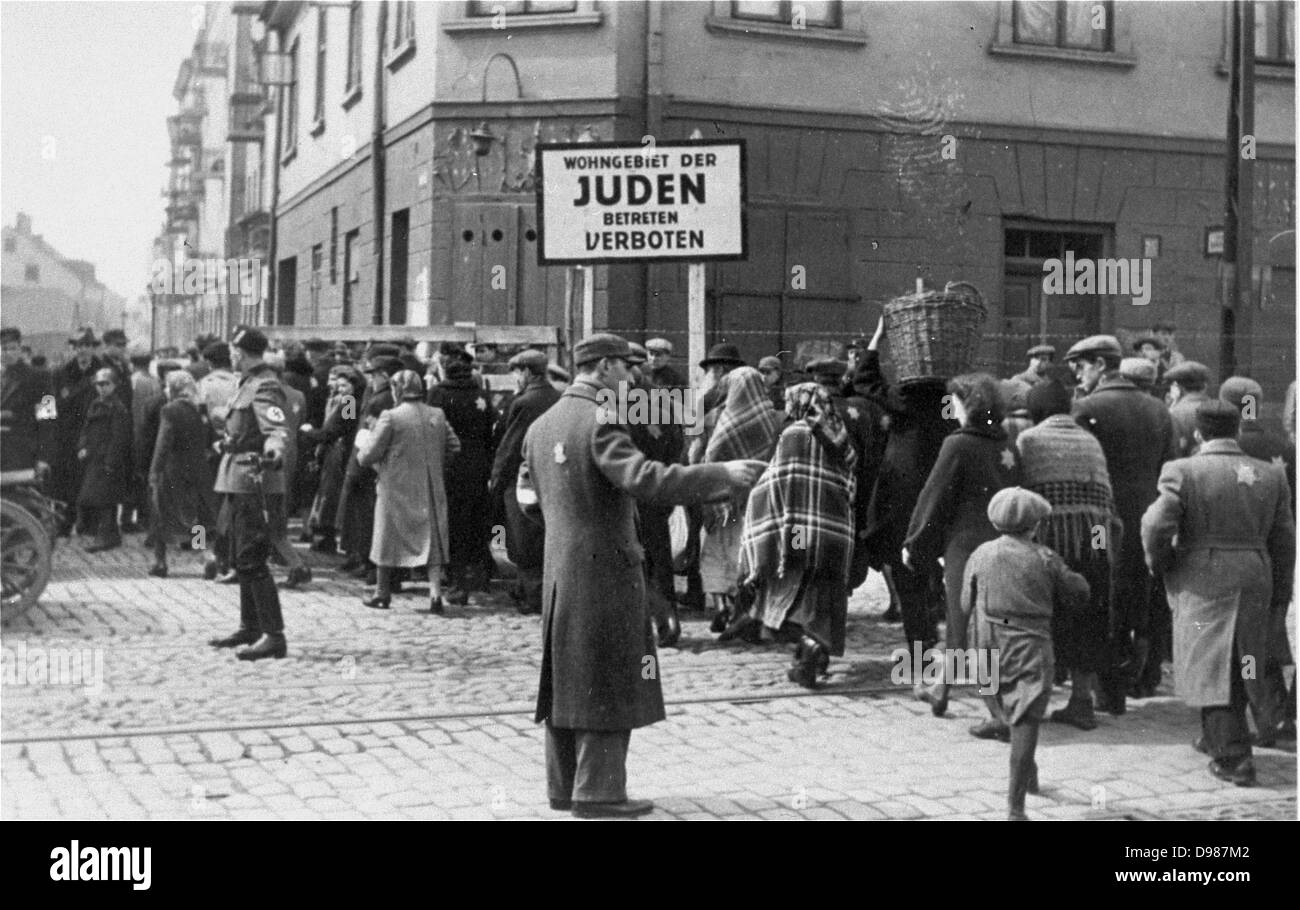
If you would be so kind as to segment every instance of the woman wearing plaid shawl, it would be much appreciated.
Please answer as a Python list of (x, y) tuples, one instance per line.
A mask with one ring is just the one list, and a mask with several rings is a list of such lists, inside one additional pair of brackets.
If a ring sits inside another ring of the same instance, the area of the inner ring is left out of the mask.
[(816, 688), (818, 674), (827, 668), (830, 655), (841, 656), (844, 651), (849, 572), (854, 538), (853, 498), (855, 453), (846, 428), (835, 410), (828, 389), (816, 383), (803, 383), (786, 389), (786, 413), (792, 421), (781, 434), (771, 464), (749, 496), (741, 543), (741, 568), (746, 581), (759, 589), (753, 610), (768, 631), (800, 637), (788, 678), (807, 688)]
[[(761, 374), (753, 367), (738, 367), (719, 379), (718, 390), (725, 390), (725, 400), (704, 452), (703, 463), (718, 463), (734, 460), (754, 460), (766, 462), (771, 458), (782, 425), (782, 413), (772, 408)], [(735, 616), (735, 598), (741, 576), (739, 557), (741, 538), (741, 521), (745, 508), (744, 494), (738, 494), (729, 502), (705, 508), (704, 517), (705, 538), (701, 547), (700, 570), (705, 593), (710, 595), (719, 608), (712, 630), (720, 633)]]

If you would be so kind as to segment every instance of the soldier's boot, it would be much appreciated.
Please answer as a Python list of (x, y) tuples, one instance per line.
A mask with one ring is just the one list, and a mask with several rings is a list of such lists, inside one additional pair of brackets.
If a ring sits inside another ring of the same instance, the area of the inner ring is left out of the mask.
[(240, 627), (236, 632), (223, 638), (215, 638), (208, 641), (211, 646), (217, 648), (231, 648), (243, 645), (250, 645), (258, 641), (261, 635), (253, 592), (249, 582), (245, 581), (240, 583)]
[(262, 636), (250, 647), (238, 652), (237, 656), (241, 660), (251, 661), (267, 658), (284, 658), (287, 653), (287, 642), (283, 632), (283, 622), (277, 587), (273, 578), (268, 571), (265, 575), (247, 582), (252, 594), (259, 625), (263, 632)]

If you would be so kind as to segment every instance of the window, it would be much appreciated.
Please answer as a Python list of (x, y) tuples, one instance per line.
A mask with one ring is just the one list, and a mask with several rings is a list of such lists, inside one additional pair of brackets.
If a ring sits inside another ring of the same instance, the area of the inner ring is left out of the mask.
[(33, 264), (27, 264), (25, 267), (25, 280), (31, 282), (39, 282), (40, 278), (40, 269), (39, 265)]
[(1290, 3), (1277, 0), (1256, 0), (1255, 5), (1255, 56), (1257, 61), (1273, 64), (1294, 66), (1294, 11)]
[(353, 2), (349, 8), (348, 44), (346, 82), (346, 92), (350, 97), (354, 92), (359, 94), (361, 86), (362, 54), (362, 10), (360, 2)]
[(498, 13), (513, 14), (542, 14), (572, 12), (576, 11), (576, 0), (471, 0), (469, 7), (469, 15), (491, 17)]
[(394, 21), (392, 41), (392, 49), (396, 50), (414, 39), (414, 27), (413, 23), (414, 9), (414, 3), (409, 0), (398, 0), (394, 6)]
[(408, 319), (406, 310), (408, 287), (409, 215), (409, 209), (404, 209), (392, 214), (391, 247), (390, 296), (389, 323), (396, 325), (404, 325)]
[(1112, 26), (1113, 12), (1111, 2), (1070, 2), (1066, 0), (1016, 0), (1013, 13), (1015, 43), (1108, 52), (1113, 49)]
[(327, 31), (327, 21), (326, 8), (318, 8), (317, 25), (315, 69), (315, 93), (313, 115), (313, 122), (323, 126), (325, 103), (325, 86)]
[(296, 149), (297, 140), (298, 108), (298, 45), (296, 39), (289, 51), (289, 71), (290, 82), (284, 89), (284, 106), (282, 127), (284, 132), (282, 150), (285, 155), (291, 155)]
[(820, 2), (803, 0), (732, 0), (732, 18), (823, 28), (841, 28), (841, 4), (836, 0), (824, 0)]
[(329, 269), (331, 286), (337, 284), (337, 276), (338, 232), (338, 206), (333, 206), (330, 213), (330, 252)]
[(315, 325), (319, 320), (319, 312), (320, 290), (322, 282), (323, 247), (319, 244), (312, 246), (311, 255), (310, 296), (310, 322)]

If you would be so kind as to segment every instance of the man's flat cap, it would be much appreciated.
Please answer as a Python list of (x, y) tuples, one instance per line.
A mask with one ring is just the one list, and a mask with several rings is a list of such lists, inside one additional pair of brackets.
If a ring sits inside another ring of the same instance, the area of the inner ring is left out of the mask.
[(1151, 345), (1160, 351), (1165, 351), (1165, 344), (1158, 338), (1153, 335), (1145, 335), (1136, 339), (1133, 343), (1132, 350), (1139, 352), (1144, 345)]
[(1148, 388), (1154, 384), (1157, 377), (1157, 365), (1144, 357), (1126, 357), (1121, 360), (1119, 368), (1120, 375), (1137, 385)]
[(21, 343), (22, 336), (20, 329), (13, 327), (4, 327), (0, 329), (0, 343), (6, 343), (10, 342), (17, 343)]
[(556, 380), (566, 382), (571, 382), (571, 377), (567, 370), (560, 366), (555, 364), (548, 364), (547, 369), (547, 375), (550, 380)]
[(759, 371), (770, 370), (782, 371), (783, 369), (780, 359), (777, 357), (769, 355), (760, 359), (758, 366)]
[(627, 341), (620, 336), (610, 333), (597, 333), (582, 339), (574, 347), (574, 363), (580, 365), (592, 362), (607, 357), (614, 357), (629, 360), (631, 356), (631, 349)]
[(1041, 344), (1030, 348), (1027, 352), (1027, 357), (1035, 357), (1044, 356), (1050, 358), (1054, 358), (1056, 353), (1056, 349), (1053, 345), (1047, 344)]
[(726, 343), (721, 343), (713, 346), (704, 359), (700, 361), (699, 366), (704, 369), (716, 364), (733, 366), (743, 366), (746, 362), (741, 358), (737, 345)]
[(546, 368), (548, 361), (547, 355), (543, 352), (535, 349), (528, 349), (515, 354), (508, 362), (508, 366), (512, 369), (523, 369), (539, 373)]
[(106, 330), (103, 334), (102, 339), (105, 344), (116, 344), (127, 345), (127, 337), (125, 333), (122, 329), (113, 328)]
[(230, 344), (256, 356), (262, 355), (268, 348), (269, 342), (266, 336), (255, 328), (241, 326), (236, 328)]
[(1110, 335), (1093, 335), (1075, 343), (1068, 351), (1065, 358), (1067, 361), (1085, 357), (1091, 357), (1108, 356), (1118, 360), (1122, 358), (1122, 349), (1117, 339)]
[(810, 361), (806, 367), (806, 371), (815, 377), (842, 378), (847, 370), (847, 363), (834, 358), (825, 357)]
[(1263, 390), (1259, 383), (1249, 377), (1239, 376), (1233, 376), (1225, 380), (1220, 387), (1218, 396), (1220, 400), (1225, 402), (1240, 410), (1248, 403), (1253, 403), (1257, 411), (1263, 400)]
[(629, 346), (631, 354), (628, 360), (629, 363), (637, 365), (645, 363), (649, 359), (648, 350), (636, 342), (629, 342)]
[(653, 338), (645, 341), (645, 347), (648, 352), (655, 353), (660, 352), (672, 355), (673, 347), (670, 341), (664, 338)]
[(1240, 426), (1241, 415), (1237, 407), (1218, 399), (1210, 399), (1199, 404), (1195, 413), (1195, 426), (1207, 438), (1236, 437)]
[(99, 342), (95, 335), (93, 329), (88, 326), (84, 326), (77, 329), (70, 338), (70, 342), (75, 345), (82, 345), (97, 346)]
[(329, 343), (318, 337), (313, 337), (306, 340), (303, 344), (304, 349), (311, 352), (321, 352), (329, 349)]
[(1166, 371), (1164, 378), (1170, 382), (1177, 382), (1182, 386), (1196, 388), (1203, 388), (1209, 383), (1209, 368), (1202, 364), (1194, 361), (1186, 361)]
[(1035, 527), (1040, 521), (1051, 513), (1052, 507), (1049, 501), (1037, 493), (1018, 487), (1009, 487), (1001, 490), (992, 497), (987, 509), (988, 518), (996, 530), (1003, 533), (1019, 533)]

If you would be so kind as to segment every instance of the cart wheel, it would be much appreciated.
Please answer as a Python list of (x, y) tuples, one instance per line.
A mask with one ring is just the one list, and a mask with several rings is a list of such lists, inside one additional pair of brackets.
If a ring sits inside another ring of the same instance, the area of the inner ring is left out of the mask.
[(2, 584), (2, 604), (5, 614), (20, 612), (35, 603), (47, 585), (51, 572), (51, 541), (40, 521), (20, 505), (6, 500), (0, 502), (0, 580)]

